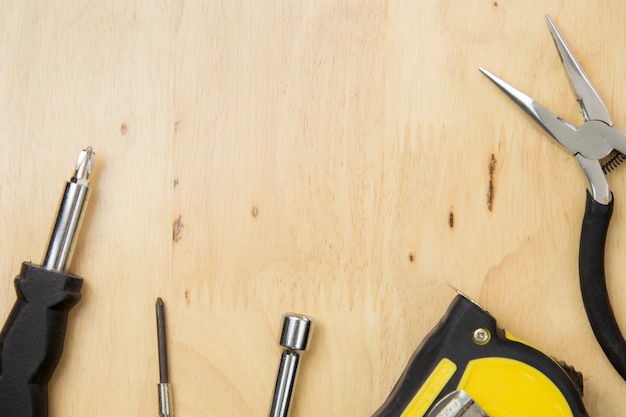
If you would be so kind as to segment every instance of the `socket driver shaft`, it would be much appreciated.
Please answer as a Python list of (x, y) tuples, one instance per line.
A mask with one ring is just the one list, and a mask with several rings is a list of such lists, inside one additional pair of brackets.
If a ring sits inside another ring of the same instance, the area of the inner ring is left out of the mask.
[(272, 417), (288, 417), (292, 394), (295, 384), (299, 359), (299, 351), (305, 351), (308, 347), (309, 337), (312, 325), (311, 318), (301, 315), (286, 313), (283, 317), (283, 324), (279, 344), (285, 348), (282, 354), (278, 372), (276, 384), (269, 416)]

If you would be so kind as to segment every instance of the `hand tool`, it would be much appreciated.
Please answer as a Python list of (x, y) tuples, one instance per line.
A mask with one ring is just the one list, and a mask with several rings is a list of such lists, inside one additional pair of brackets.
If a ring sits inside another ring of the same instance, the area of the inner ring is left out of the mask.
[(48, 383), (62, 355), (69, 311), (79, 300), (83, 279), (68, 272), (74, 248), (89, 195), (88, 183), (96, 153), (89, 147), (79, 153), (75, 172), (65, 188), (42, 265), (24, 262), (20, 273), (15, 280), (17, 299), (0, 334), (0, 415), (15, 417), (45, 417), (48, 413)]
[(457, 295), (440, 321), (421, 343), (409, 361), (403, 373), (383, 405), (374, 413), (372, 417), (472, 417), (584, 417), (588, 416), (582, 401), (583, 384), (581, 374), (563, 362), (558, 362), (497, 326), (497, 321), (476, 302), (457, 290)]
[(160, 380), (158, 387), (159, 411), (159, 417), (173, 417), (173, 411), (171, 385), (169, 381), (167, 351), (165, 325), (165, 313), (163, 300), (159, 297), (156, 302), (155, 306), (157, 327), (158, 353)]
[(565, 68), (582, 110), (585, 121), (578, 128), (560, 118), (528, 96), (481, 67), (482, 72), (511, 99), (528, 114), (551, 136), (575, 157), (590, 183), (591, 193), (587, 192), (586, 206), (582, 223), (579, 252), (579, 273), (580, 285), (583, 302), (590, 324), (599, 343), (612, 365), (622, 377), (626, 380), (626, 343), (616, 321), (608, 294), (604, 268), (604, 258), (606, 235), (613, 208), (613, 197), (605, 175), (626, 158), (626, 135), (616, 127), (612, 127), (612, 120), (608, 110), (563, 38), (550, 18), (545, 16), (562, 62)]
[(312, 319), (306, 316), (290, 313), (286, 313), (283, 317), (283, 324), (279, 344), (285, 348), (281, 356), (276, 383), (269, 415), (271, 417), (288, 417), (292, 394), (296, 379), (298, 365), (299, 361), (300, 351), (305, 351), (308, 347), (312, 324)]

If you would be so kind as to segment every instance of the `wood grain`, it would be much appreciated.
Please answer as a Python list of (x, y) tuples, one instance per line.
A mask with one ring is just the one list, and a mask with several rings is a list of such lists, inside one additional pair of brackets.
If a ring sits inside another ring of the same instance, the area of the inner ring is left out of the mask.
[[(0, 6), (0, 224), (3, 236), (0, 246), (0, 315), (5, 318), (14, 300), (12, 280), (23, 260), (40, 261), (60, 192), (80, 149), (91, 144), (97, 152), (92, 198), (71, 271), (85, 277), (82, 302), (72, 311), (64, 355), (50, 386), (51, 416), (156, 415), (158, 378), (154, 302), (159, 295), (166, 303), (175, 407), (177, 416), (266, 416), (281, 351), (276, 343), (283, 311), (306, 313), (316, 319), (311, 348), (303, 358), (292, 416), (371, 415), (386, 397), (419, 342), (441, 317), (454, 294), (444, 285), (447, 280), (480, 301), (508, 330), (584, 372), (588, 412), (595, 417), (619, 415), (626, 386), (604, 357), (589, 328), (578, 289), (577, 255), (586, 181), (574, 158), (553, 142), (479, 73), (478, 66), (487, 67), (572, 122), (582, 120), (542, 16), (550, 13), (611, 111), (616, 126), (625, 126), (623, 2), (543, 1), (279, 1), (4, 2)], [(626, 328), (624, 270), (626, 210), (621, 203), (626, 178), (620, 169), (608, 178), (617, 199), (607, 243), (607, 277), (618, 321)]]

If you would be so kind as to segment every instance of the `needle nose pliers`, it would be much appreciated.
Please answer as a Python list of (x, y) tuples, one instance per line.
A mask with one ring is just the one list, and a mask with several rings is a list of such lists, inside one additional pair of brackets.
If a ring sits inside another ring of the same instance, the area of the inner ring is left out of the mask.
[[(626, 135), (620, 130), (612, 125), (612, 119), (605, 105), (563, 38), (550, 18), (546, 16), (548, 26), (581, 108), (585, 121), (578, 127), (560, 118), (528, 96), (481, 67), (480, 71), (540, 125), (543, 129), (566, 149), (574, 155), (589, 181), (591, 193), (587, 192), (587, 198), (581, 231), (579, 254), (579, 272), (581, 292), (584, 306), (591, 326), (598, 341), (610, 362), (621, 376), (626, 380), (626, 343), (617, 323), (609, 300), (604, 269), (604, 255), (606, 236), (613, 208), (613, 196), (605, 175), (618, 162), (626, 159)], [(608, 165), (603, 165), (608, 160)]]

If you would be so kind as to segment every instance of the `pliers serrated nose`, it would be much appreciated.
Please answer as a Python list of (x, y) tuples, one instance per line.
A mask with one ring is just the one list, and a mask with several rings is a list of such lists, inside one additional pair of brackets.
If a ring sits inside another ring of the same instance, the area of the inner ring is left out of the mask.
[(612, 119), (605, 105), (565, 41), (550, 18), (546, 17), (552, 36), (582, 111), (585, 121), (578, 127), (560, 118), (528, 96), (481, 67), (481, 72), (497, 85), (503, 92), (536, 121), (547, 133), (574, 155), (589, 181), (591, 193), (587, 192), (587, 200), (582, 224), (579, 253), (579, 274), (583, 303), (594, 334), (610, 362), (622, 377), (626, 380), (626, 343), (615, 318), (608, 295), (604, 267), (604, 252), (607, 231), (613, 208), (613, 196), (603, 170), (602, 161), (605, 157), (610, 159), (609, 172), (616, 161), (623, 160), (626, 153), (626, 135), (620, 130), (612, 125)]

